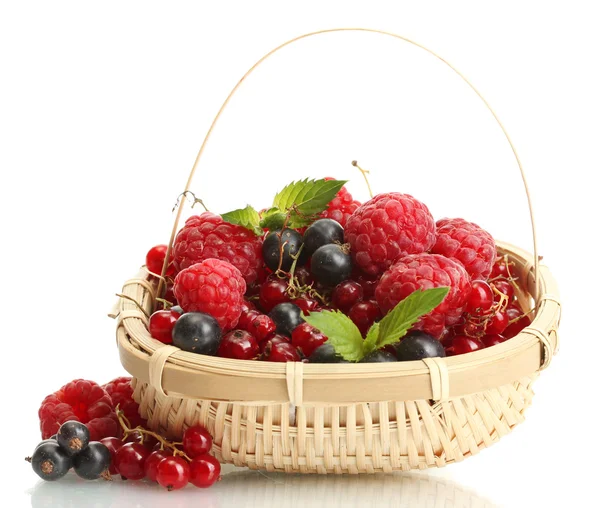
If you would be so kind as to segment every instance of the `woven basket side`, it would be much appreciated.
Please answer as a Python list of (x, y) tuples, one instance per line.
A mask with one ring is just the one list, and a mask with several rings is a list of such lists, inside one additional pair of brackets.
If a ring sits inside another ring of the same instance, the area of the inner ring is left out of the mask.
[(538, 373), (498, 388), (442, 402), (416, 401), (359, 404), (343, 406), (303, 406), (291, 411), (289, 403), (260, 406), (165, 397), (145, 383), (135, 382), (134, 398), (140, 405), (140, 410), (152, 429), (179, 439), (186, 427), (198, 423), (205, 425), (214, 436), (214, 453), (221, 462), (271, 471), (310, 473), (370, 473), (438, 467), (463, 460), (496, 442), (524, 419), (523, 413), (531, 403), (533, 394), (531, 386)]

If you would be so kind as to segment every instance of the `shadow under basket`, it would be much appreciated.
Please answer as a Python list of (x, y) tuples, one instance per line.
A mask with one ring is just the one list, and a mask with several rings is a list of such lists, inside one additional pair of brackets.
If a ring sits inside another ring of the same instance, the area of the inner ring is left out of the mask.
[[(117, 341), (122, 364), (134, 377), (134, 397), (151, 429), (178, 439), (187, 427), (198, 423), (207, 427), (214, 437), (213, 452), (220, 461), (250, 468), (293, 473), (370, 473), (438, 467), (460, 461), (497, 441), (524, 420), (524, 413), (533, 398), (532, 384), (549, 364), (557, 349), (560, 306), (556, 284), (546, 266), (539, 265), (538, 295), (533, 269), (533, 256), (511, 245), (498, 243), (499, 253), (508, 255), (515, 265), (520, 303), (524, 309), (536, 308), (532, 323), (517, 336), (499, 345), (464, 355), (407, 362), (375, 364), (304, 364), (300, 362), (279, 363), (235, 360), (193, 354), (161, 343), (149, 335), (146, 315), (132, 302), (121, 298), (118, 309)], [(123, 293), (137, 302), (148, 313), (152, 313), (157, 283), (144, 269), (138, 276), (124, 284)]]

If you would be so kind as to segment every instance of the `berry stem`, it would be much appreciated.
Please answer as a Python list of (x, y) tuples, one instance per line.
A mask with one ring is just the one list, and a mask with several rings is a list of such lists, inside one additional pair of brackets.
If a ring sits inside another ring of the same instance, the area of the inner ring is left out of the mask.
[(183, 443), (171, 442), (153, 431), (147, 430), (140, 426), (131, 429), (131, 424), (124, 414), (122, 410), (121, 411), (117, 405), (116, 412), (117, 416), (124, 433), (123, 440), (124, 440), (131, 434), (136, 433), (140, 433), (142, 444), (145, 436), (152, 436), (160, 443), (162, 451), (166, 447), (172, 450), (174, 456), (180, 456), (184, 458), (190, 463), (192, 459), (183, 451), (176, 446)]
[(509, 326), (517, 322), (527, 316), (528, 316), (533, 313), (535, 309), (533, 308), (528, 311), (520, 315), (513, 319), (508, 322), (508, 326)]
[(180, 204), (181, 199), (187, 197), (187, 195), (191, 195), (193, 199), (191, 207), (193, 208), (196, 204), (200, 204), (204, 209), (204, 210), (208, 212), (209, 211), (202, 200), (196, 197), (196, 195), (191, 191), (187, 190), (179, 195), (175, 204), (172, 210), (173, 212), (177, 209)]
[(367, 175), (371, 173), (369, 172), (371, 171), (365, 170), (359, 166), (357, 161), (353, 160), (351, 164), (355, 167), (359, 169), (363, 176), (367, 185), (369, 194), (371, 198), (373, 198), (373, 194)]

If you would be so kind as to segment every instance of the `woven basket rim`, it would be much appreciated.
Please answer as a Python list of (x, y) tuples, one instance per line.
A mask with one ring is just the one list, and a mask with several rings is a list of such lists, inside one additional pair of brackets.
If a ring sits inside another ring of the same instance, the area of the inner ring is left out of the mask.
[[(148, 332), (145, 318), (132, 302), (123, 299), (118, 303), (119, 323), (117, 328), (118, 344), (123, 366), (134, 376), (152, 385), (160, 391), (166, 390), (186, 397), (219, 400), (254, 401), (252, 391), (242, 386), (250, 382), (255, 386), (259, 380), (268, 383), (279, 381), (285, 383), (264, 401), (273, 402), (291, 400), (290, 381), (293, 376), (301, 376), (302, 383), (321, 383), (330, 390), (343, 389), (339, 383), (355, 383), (367, 378), (374, 383), (392, 377), (399, 382), (414, 380), (416, 385), (412, 399), (437, 398), (433, 366), (421, 361), (374, 364), (301, 364), (301, 372), (295, 372), (291, 365), (302, 362), (284, 363), (247, 361), (214, 357), (182, 351), (153, 339)], [(443, 368), (452, 382), (446, 395), (457, 396), (505, 384), (537, 371), (548, 364), (557, 347), (557, 330), (560, 313), (557, 285), (547, 267), (540, 266), (540, 282), (541, 294), (535, 298), (535, 282), (531, 268), (533, 264), (532, 255), (519, 248), (503, 242), (497, 242), (500, 253), (506, 253), (516, 262), (519, 279), (526, 282), (524, 289), (537, 303), (538, 310), (531, 325), (515, 337), (499, 345), (475, 352), (441, 359), (435, 363)], [(140, 304), (149, 310), (153, 300), (150, 283), (139, 277), (125, 283), (124, 291), (142, 296)], [(332, 401), (354, 403), (375, 398), (364, 389), (353, 395), (322, 394), (323, 403)], [(195, 374), (203, 373), (206, 387), (197, 389), (190, 384), (190, 377)], [(178, 375), (170, 381), (168, 374), (177, 369)], [(442, 371), (439, 383), (447, 382)], [(547, 344), (540, 345), (540, 333)], [(397, 400), (389, 393), (390, 397), (382, 400)], [(238, 381), (227, 386), (233, 377)], [(409, 394), (401, 391), (404, 399)], [(496, 363), (501, 369), (492, 368)], [(468, 382), (471, 374), (474, 382)], [(481, 379), (482, 375), (488, 376), (486, 380)], [(447, 387), (439, 386), (439, 391)]]

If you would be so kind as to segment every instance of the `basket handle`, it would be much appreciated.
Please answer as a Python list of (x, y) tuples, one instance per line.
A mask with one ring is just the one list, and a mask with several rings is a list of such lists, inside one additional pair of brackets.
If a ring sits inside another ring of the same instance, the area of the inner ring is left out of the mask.
[[(219, 109), (210, 126), (201, 145), (191, 170), (184, 190), (183, 197), (190, 189), (192, 181), (208, 141), (221, 115), (236, 92), (248, 76), (261, 64), (272, 55), (290, 44), (306, 38), (327, 33), (342, 32), (367, 32), (389, 36), (413, 45), (426, 51), (437, 58), (452, 70), (477, 94), (494, 118), (501, 129), (515, 157), (521, 176), (527, 198), (533, 239), (534, 261), (533, 265), (535, 286), (535, 293), (534, 298), (537, 307), (537, 300), (540, 293), (539, 288), (539, 263), (536, 232), (532, 202), (524, 170), (515, 147), (507, 131), (495, 112), (485, 98), (463, 74), (438, 54), (424, 46), (403, 36), (394, 33), (381, 30), (365, 28), (331, 28), (312, 32), (297, 36), (281, 44), (264, 55), (247, 71), (233, 88)], [(183, 208), (182, 201), (178, 207), (159, 283), (158, 294), (160, 294), (173, 244), (177, 231)]]

